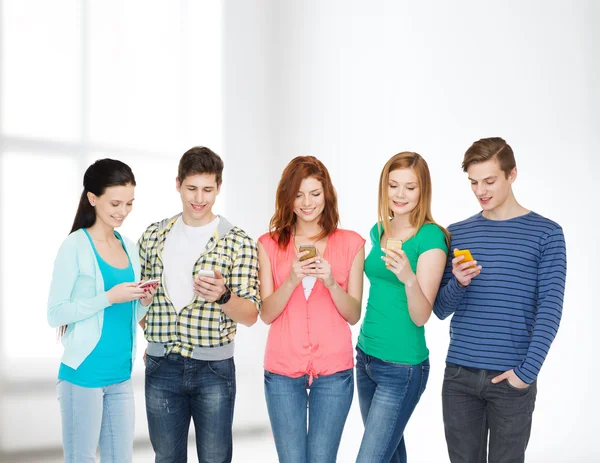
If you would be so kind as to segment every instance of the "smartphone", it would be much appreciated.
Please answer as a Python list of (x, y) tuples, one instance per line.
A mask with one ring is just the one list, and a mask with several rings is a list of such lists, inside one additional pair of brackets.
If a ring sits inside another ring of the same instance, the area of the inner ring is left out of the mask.
[(393, 248), (400, 250), (402, 249), (403, 242), (401, 239), (387, 238), (386, 240), (386, 244), (385, 248), (390, 250)]
[(145, 288), (150, 287), (155, 285), (158, 286), (160, 282), (160, 279), (156, 278), (157, 279), (149, 279), (145, 281), (140, 282), (138, 285), (139, 288)]
[(470, 262), (474, 260), (470, 252), (471, 251), (466, 249), (464, 250), (460, 250), (456, 249), (455, 251), (454, 249), (454, 257), (464, 256), (464, 260), (460, 263), (469, 262)]
[(301, 257), (300, 257), (299, 261), (304, 261), (313, 257), (316, 257), (316, 247), (313, 245), (301, 245), (299, 248), (299, 252), (309, 251), (309, 253), (308, 254)]
[(213, 270), (206, 269), (202, 269), (197, 272), (196, 277), (206, 277), (215, 278), (215, 274)]

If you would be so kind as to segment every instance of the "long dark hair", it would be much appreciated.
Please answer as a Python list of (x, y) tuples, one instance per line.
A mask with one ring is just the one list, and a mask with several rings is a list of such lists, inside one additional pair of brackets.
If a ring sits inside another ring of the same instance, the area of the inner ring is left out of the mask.
[(128, 165), (120, 161), (111, 159), (100, 159), (89, 166), (84, 175), (83, 182), (83, 190), (70, 234), (82, 228), (89, 228), (96, 222), (96, 213), (94, 208), (90, 203), (86, 193), (90, 192), (97, 196), (104, 194), (106, 188), (113, 186), (117, 186), (136, 185), (135, 178), (131, 169)]

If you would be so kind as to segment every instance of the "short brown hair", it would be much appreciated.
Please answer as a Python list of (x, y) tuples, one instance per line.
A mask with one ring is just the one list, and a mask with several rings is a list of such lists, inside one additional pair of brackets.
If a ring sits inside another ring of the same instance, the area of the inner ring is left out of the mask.
[(504, 139), (496, 136), (491, 138), (484, 138), (474, 142), (466, 152), (462, 164), (462, 168), (465, 173), (472, 164), (484, 162), (495, 158), (498, 162), (501, 169), (505, 173), (506, 179), (516, 166), (513, 150)]
[(178, 168), (178, 180), (182, 183), (187, 176), (202, 174), (215, 174), (217, 186), (222, 183), (222, 175), (224, 164), (222, 160), (218, 155), (208, 148), (204, 147), (193, 147), (183, 154), (180, 160)]
[(270, 221), (270, 233), (272, 238), (276, 239), (281, 250), (287, 247), (291, 239), (296, 219), (294, 211), (294, 204), (302, 181), (306, 178), (312, 177), (322, 183), (324, 193), (325, 206), (319, 221), (322, 232), (313, 239), (317, 240), (328, 236), (336, 230), (339, 222), (339, 215), (337, 203), (337, 196), (328, 171), (324, 164), (315, 157), (311, 156), (300, 156), (293, 159), (285, 168), (277, 188), (275, 212)]

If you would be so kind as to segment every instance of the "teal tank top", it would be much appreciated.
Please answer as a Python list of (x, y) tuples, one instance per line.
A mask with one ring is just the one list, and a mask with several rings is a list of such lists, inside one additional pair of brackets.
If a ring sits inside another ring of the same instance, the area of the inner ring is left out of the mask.
[[(132, 362), (133, 326), (134, 309), (136, 301), (114, 304), (105, 308), (101, 337), (95, 348), (76, 370), (62, 363), (59, 369), (58, 379), (83, 387), (97, 388), (125, 381), (131, 378)], [(130, 259), (128, 266), (124, 268), (118, 268), (110, 265), (99, 255), (88, 231), (84, 229), (93, 249), (103, 278), (105, 291), (109, 290), (116, 285), (126, 282), (133, 282), (135, 278), (134, 272)], [(126, 252), (126, 248), (120, 235), (115, 230), (115, 235), (121, 242)]]

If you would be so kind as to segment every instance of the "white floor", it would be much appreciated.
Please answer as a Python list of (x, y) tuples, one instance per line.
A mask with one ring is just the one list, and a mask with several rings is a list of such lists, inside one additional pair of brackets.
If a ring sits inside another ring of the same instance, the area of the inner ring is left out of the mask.
[[(273, 439), (269, 429), (263, 432), (255, 431), (249, 434), (243, 433), (234, 436), (234, 450), (233, 463), (274, 463), (278, 461)], [(345, 430), (338, 454), (338, 462), (345, 463), (354, 463), (362, 435), (362, 424), (353, 426), (359, 423), (358, 408), (353, 406), (350, 413)], [(133, 463), (153, 463), (154, 455), (149, 442), (142, 445), (136, 445), (134, 454)], [(62, 463), (63, 459), (58, 455), (47, 457), (36, 455), (31, 461), (37, 463)], [(193, 439), (190, 439), (190, 445), (188, 449), (188, 463), (198, 463)]]
[[(266, 435), (236, 438), (234, 442), (234, 456), (233, 461), (242, 463), (267, 462), (278, 462), (273, 441), (271, 435)], [(133, 463), (150, 463), (154, 461), (154, 455), (150, 447), (148, 449), (138, 451), (134, 456)], [(188, 449), (188, 463), (198, 463), (195, 446), (192, 442)]]
[[(234, 437), (234, 453), (233, 462), (238, 463), (275, 463), (278, 461), (274, 444), (273, 439), (270, 433), (265, 432), (257, 435), (245, 435), (238, 437)], [(353, 436), (345, 434), (343, 440), (338, 456), (338, 462), (354, 462), (356, 454), (356, 446), (360, 441), (360, 436)], [(154, 461), (154, 455), (148, 442), (149, 445), (137, 446), (134, 454), (133, 463), (150, 463)], [(36, 463), (62, 463), (63, 459), (57, 455), (50, 458), (44, 458), (36, 455), (35, 460)], [(190, 445), (188, 449), (188, 463), (198, 463), (193, 441), (190, 441)]]

